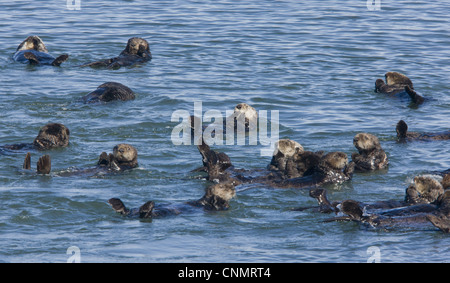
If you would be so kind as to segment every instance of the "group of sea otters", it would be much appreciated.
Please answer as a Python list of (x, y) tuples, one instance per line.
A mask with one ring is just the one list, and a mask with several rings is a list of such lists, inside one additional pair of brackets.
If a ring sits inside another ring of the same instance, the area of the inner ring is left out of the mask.
[[(119, 198), (112, 198), (107, 201), (116, 212), (129, 217), (152, 218), (173, 215), (188, 211), (193, 207), (202, 207), (207, 210), (224, 210), (229, 208), (229, 202), (236, 194), (235, 187), (244, 183), (262, 183), (275, 188), (308, 188), (310, 196), (318, 200), (318, 206), (297, 208), (292, 210), (301, 211), (312, 208), (322, 213), (334, 213), (335, 216), (324, 221), (354, 221), (373, 227), (395, 227), (431, 223), (445, 233), (450, 233), (450, 169), (415, 177), (413, 183), (406, 189), (404, 199), (365, 203), (353, 200), (331, 201), (327, 199), (325, 184), (339, 184), (351, 180), (354, 173), (374, 171), (387, 168), (389, 163), (388, 158), (377, 137), (368, 133), (358, 133), (352, 141), (358, 152), (352, 153), (350, 163), (346, 153), (342, 152), (307, 151), (297, 142), (287, 139), (280, 139), (276, 144), (270, 164), (261, 170), (248, 170), (235, 168), (227, 154), (213, 150), (202, 140), (198, 144), (198, 149), (202, 157), (203, 166), (196, 170), (206, 172), (206, 178), (211, 184), (200, 199), (177, 205), (161, 206), (149, 201), (137, 208), (127, 208)], [(57, 174), (62, 176), (75, 175), (82, 173), (92, 174), (118, 172), (138, 167), (137, 150), (131, 145), (123, 143), (115, 146), (112, 153), (102, 152), (95, 167), (82, 170), (66, 172)], [(85, 67), (117, 69), (123, 66), (132, 66), (150, 61), (152, 57), (148, 43), (145, 39), (134, 37), (129, 39), (125, 49), (116, 57), (89, 63), (79, 66)], [(42, 151), (69, 145), (70, 130), (65, 126), (57, 123), (50, 123), (41, 128), (33, 143), (0, 146), (0, 150), (35, 150)], [(48, 65), (59, 66), (70, 57), (65, 54), (55, 58), (49, 54), (42, 40), (37, 36), (29, 36), (18, 47), (13, 57), (14, 61), (36, 65)], [(390, 96), (409, 96), (412, 102), (418, 105), (424, 103), (425, 98), (415, 92), (411, 79), (397, 72), (387, 72), (384, 81), (378, 78), (375, 83), (375, 92), (386, 94)], [(128, 87), (116, 82), (107, 82), (80, 99), (85, 103), (103, 103), (120, 100), (125, 101), (135, 99), (133, 91)], [(397, 138), (399, 142), (407, 142), (417, 140), (450, 140), (450, 131), (435, 133), (425, 133), (409, 132), (407, 124), (401, 119), (396, 126)], [(240, 103), (234, 108), (235, 130), (238, 116), (244, 116), (246, 131), (250, 125), (249, 120), (258, 118), (256, 110), (248, 104)], [(37, 174), (47, 174), (51, 173), (51, 160), (49, 155), (43, 155), (37, 162)], [(31, 169), (31, 156), (28, 151), (22, 168), (27, 170)], [(197, 117), (191, 116), (191, 127), (194, 132), (194, 121)]]

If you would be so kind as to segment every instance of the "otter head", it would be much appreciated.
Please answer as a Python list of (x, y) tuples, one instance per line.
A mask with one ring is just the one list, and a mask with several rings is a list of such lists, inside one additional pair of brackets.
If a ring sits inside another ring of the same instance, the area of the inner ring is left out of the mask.
[(323, 156), (321, 161), (328, 167), (329, 167), (335, 170), (341, 170), (345, 168), (346, 167), (348, 163), (348, 159), (347, 155), (343, 152), (339, 151), (334, 151), (336, 152), (331, 152), (326, 154)]
[(131, 145), (127, 144), (117, 144), (113, 149), (113, 153), (114, 159), (118, 164), (119, 165), (124, 165), (133, 167), (137, 166), (137, 152), (136, 148)]
[(377, 137), (371, 134), (365, 133), (359, 133), (354, 137), (353, 142), (354, 146), (357, 148), (360, 154), (373, 151), (373, 150), (381, 147), (379, 141)]
[(412, 90), (413, 88), (413, 84), (411, 80), (406, 76), (403, 74), (396, 72), (387, 72), (385, 75), (385, 77), (387, 85), (393, 85), (402, 86), (400, 87), (409, 86)]
[(34, 50), (42, 52), (48, 53), (48, 51), (45, 46), (45, 45), (41, 39), (37, 36), (29, 36), (19, 45), (16, 51), (29, 50)]
[(444, 192), (444, 190), (440, 182), (433, 178), (428, 176), (418, 176), (414, 178), (414, 180), (415, 188), (419, 194), (420, 199), (424, 202), (434, 203)]
[(256, 110), (251, 106), (245, 103), (241, 103), (237, 105), (236, 105), (234, 109), (234, 114), (235, 120), (240, 121), (238, 120), (244, 118), (246, 129), (250, 126), (253, 128), (256, 127), (258, 115)]
[(152, 56), (150, 50), (148, 42), (145, 39), (137, 37), (133, 37), (128, 40), (126, 48), (123, 50), (121, 54), (134, 55), (136, 55), (142, 57), (151, 59)]
[(298, 142), (288, 139), (279, 139), (275, 144), (275, 149), (273, 155), (274, 156), (281, 155), (284, 157), (290, 157), (295, 156), (293, 155), (297, 153), (301, 153), (305, 150), (304, 149)]
[(397, 123), (396, 127), (397, 137), (399, 139), (405, 139), (407, 135), (408, 126), (407, 125), (403, 120), (401, 120)]
[(335, 170), (340, 170), (344, 169), (347, 165), (348, 163), (348, 159), (347, 155), (343, 152), (331, 152), (322, 157), (321, 163), (327, 167), (328, 167)]
[(217, 210), (221, 210), (228, 209), (229, 205), (228, 201), (232, 199), (236, 194), (234, 185), (230, 183), (219, 183), (208, 187), (205, 192), (205, 194), (200, 201), (204, 205), (206, 209)]
[(70, 133), (69, 129), (62, 124), (56, 123), (50, 123), (41, 128), (38, 134), (33, 143), (39, 150), (44, 150), (57, 147), (64, 147), (68, 146), (69, 142)]
[(284, 171), (287, 165), (286, 164), (289, 159), (294, 157), (294, 155), (303, 153), (304, 151), (303, 147), (299, 143), (292, 140), (286, 139), (279, 139), (275, 144), (275, 148), (270, 165), (268, 165), (274, 169)]

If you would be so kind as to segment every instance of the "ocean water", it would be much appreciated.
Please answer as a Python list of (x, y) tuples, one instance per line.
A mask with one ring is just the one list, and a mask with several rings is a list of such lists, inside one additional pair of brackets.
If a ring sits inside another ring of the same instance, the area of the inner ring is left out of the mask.
[[(195, 102), (202, 102), (202, 111), (217, 110), (224, 113), (243, 101), (258, 110), (279, 113), (279, 137), (296, 140), (307, 150), (356, 152), (351, 140), (360, 131), (378, 136), (390, 160), (388, 171), (355, 174), (353, 180), (341, 186), (326, 186), (330, 200), (354, 199), (365, 202), (403, 198), (405, 190), (415, 175), (450, 168), (449, 141), (396, 143), (395, 125), (402, 118), (413, 132), (434, 132), (450, 130), (450, 49), (449, 22), (450, 3), (446, 1), (380, 1), (380, 7), (375, 7), (362, 0), (338, 1), (251, 0), (241, 1), (143, 1), (79, 1), (80, 7), (75, 10), (63, 0), (44, 1), (0, 1), (0, 145), (32, 142), (41, 127), (49, 122), (64, 123), (71, 131), (70, 147), (43, 152), (31, 151), (33, 169), (40, 155), (51, 154), (52, 174), (42, 176), (21, 169), (26, 152), (0, 152), (0, 262), (65, 262), (73, 258), (70, 247), (76, 247), (80, 262), (365, 262), (372, 260), (374, 248), (380, 262), (450, 262), (449, 237), (433, 227), (404, 227), (396, 229), (373, 229), (349, 222), (323, 223), (330, 216), (310, 211), (291, 211), (294, 207), (314, 205), (316, 201), (308, 196), (308, 190), (272, 188), (264, 184), (240, 185), (228, 211), (214, 212), (196, 211), (153, 221), (125, 218), (115, 213), (106, 202), (111, 197), (120, 197), (128, 207), (137, 207), (149, 199), (158, 204), (180, 203), (200, 198), (208, 184), (199, 173), (190, 172), (202, 165), (196, 145), (174, 145), (170, 135), (178, 122), (170, 122), (175, 110), (186, 110), (193, 115)], [(139, 151), (139, 167), (123, 174), (59, 177), (58, 173), (77, 168), (93, 168), (101, 151), (110, 152), (117, 143), (131, 143)], [(132, 36), (144, 37), (149, 43), (154, 59), (146, 64), (114, 70), (79, 68), (81, 64), (118, 55)], [(29, 35), (40, 35), (52, 55), (69, 54), (71, 58), (59, 67), (23, 65), (12, 61), (11, 57), (18, 45)], [(422, 106), (411, 105), (408, 99), (387, 97), (374, 92), (374, 81), (389, 71), (402, 72), (411, 78), (417, 91), (428, 99)], [(134, 101), (94, 105), (80, 104), (78, 99), (108, 80), (128, 85), (137, 95)], [(254, 145), (215, 145), (214, 149), (227, 153), (237, 168), (258, 169), (268, 166), (271, 157), (261, 155), (262, 144)]]

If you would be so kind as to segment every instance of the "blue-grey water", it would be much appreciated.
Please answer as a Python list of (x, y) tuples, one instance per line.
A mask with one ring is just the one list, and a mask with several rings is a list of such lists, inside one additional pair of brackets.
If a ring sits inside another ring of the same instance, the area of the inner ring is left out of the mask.
[[(356, 133), (368, 132), (378, 136), (391, 162), (387, 171), (354, 175), (353, 180), (340, 186), (327, 186), (329, 198), (333, 200), (353, 199), (362, 201), (403, 199), (406, 188), (417, 174), (450, 168), (449, 141), (396, 143), (395, 124), (403, 118), (413, 132), (444, 131), (450, 129), (450, 19), (450, 1), (381, 1), (381, 9), (369, 9), (365, 0), (298, 1), (294, 0), (198, 1), (190, 0), (80, 1), (80, 10), (69, 10), (65, 0), (45, 1), (0, 1), (0, 145), (32, 142), (40, 127), (49, 122), (63, 123), (71, 130), (71, 140), (68, 148), (42, 152), (31, 151), (33, 170), (40, 155), (51, 154), (52, 174), (44, 176), (20, 169), (26, 152), (3, 152), (0, 156), (0, 262), (66, 262), (73, 255), (66, 253), (69, 247), (77, 246), (80, 262), (365, 262), (375, 257), (382, 262), (450, 262), (449, 236), (432, 227), (404, 227), (396, 229), (374, 229), (350, 222), (322, 223), (331, 216), (310, 211), (291, 211), (294, 207), (314, 205), (316, 201), (308, 196), (308, 190), (271, 188), (263, 184), (241, 185), (227, 211), (209, 213), (202, 210), (150, 222), (124, 218), (113, 211), (107, 203), (110, 197), (120, 197), (129, 207), (137, 207), (149, 199), (161, 204), (180, 203), (201, 198), (208, 183), (190, 171), (201, 166), (201, 157), (195, 145), (175, 146), (171, 140), (171, 131), (178, 124), (170, 121), (175, 110), (194, 111), (194, 102), (202, 102), (203, 112), (232, 110), (237, 103), (245, 102), (259, 110), (279, 111), (280, 137), (296, 140), (307, 150), (357, 152), (351, 141)], [(93, 167), (102, 151), (111, 152), (114, 145), (125, 142), (134, 145), (139, 151), (139, 168), (114, 175), (60, 177), (56, 174), (68, 169)], [(81, 64), (118, 55), (132, 36), (144, 37), (150, 44), (153, 60), (143, 65), (115, 70), (79, 68)], [(11, 57), (18, 45), (29, 35), (40, 35), (52, 55), (67, 53), (71, 56), (61, 67), (23, 65), (12, 61)], [(429, 100), (418, 108), (407, 99), (390, 98), (374, 92), (374, 81), (389, 71), (402, 72), (411, 78), (417, 91)], [(108, 80), (128, 85), (137, 95), (135, 101), (85, 106), (76, 100)], [(262, 144), (255, 145), (212, 146), (229, 155), (237, 168), (265, 168), (271, 159), (260, 154)]]

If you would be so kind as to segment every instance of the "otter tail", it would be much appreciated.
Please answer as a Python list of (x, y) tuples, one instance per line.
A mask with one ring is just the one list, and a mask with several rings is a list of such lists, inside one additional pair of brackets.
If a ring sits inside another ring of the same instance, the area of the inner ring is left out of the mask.
[(65, 54), (64, 54), (62, 55), (61, 55), (54, 60), (51, 64), (53, 66), (59, 66), (69, 58), (69, 55)]

